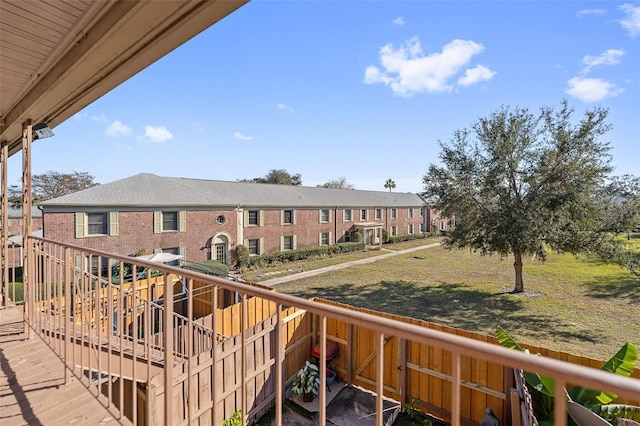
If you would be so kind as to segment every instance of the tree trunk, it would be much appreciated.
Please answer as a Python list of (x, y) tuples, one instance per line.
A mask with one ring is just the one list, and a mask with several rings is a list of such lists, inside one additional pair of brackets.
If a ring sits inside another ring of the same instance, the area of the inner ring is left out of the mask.
[(520, 293), (524, 291), (524, 285), (522, 275), (523, 264), (522, 261), (522, 253), (514, 253), (514, 257), (515, 259), (514, 263), (515, 275), (515, 285), (513, 293)]

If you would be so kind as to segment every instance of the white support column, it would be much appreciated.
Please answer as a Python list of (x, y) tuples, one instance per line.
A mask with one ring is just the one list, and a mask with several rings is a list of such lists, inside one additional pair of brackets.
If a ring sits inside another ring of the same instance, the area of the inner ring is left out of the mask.
[(23, 226), (22, 231), (23, 261), (22, 263), (23, 273), (24, 322), (25, 331), (28, 338), (32, 338), (28, 323), (33, 320), (33, 310), (34, 306), (33, 293), (31, 286), (30, 268), (33, 257), (31, 242), (31, 206), (32, 202), (31, 187), (31, 147), (33, 140), (33, 133), (31, 120), (27, 120), (23, 125), (22, 134), (22, 157), (23, 161), (22, 180), (22, 190), (23, 194), (22, 211)]

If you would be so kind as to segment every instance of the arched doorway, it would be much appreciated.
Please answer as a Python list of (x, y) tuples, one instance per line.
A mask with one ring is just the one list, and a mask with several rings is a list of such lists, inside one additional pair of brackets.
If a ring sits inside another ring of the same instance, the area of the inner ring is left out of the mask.
[(228, 254), (229, 248), (229, 239), (227, 235), (221, 234), (216, 234), (211, 240), (211, 248), (210, 255), (212, 260), (216, 260), (223, 264), (228, 265), (229, 258)]

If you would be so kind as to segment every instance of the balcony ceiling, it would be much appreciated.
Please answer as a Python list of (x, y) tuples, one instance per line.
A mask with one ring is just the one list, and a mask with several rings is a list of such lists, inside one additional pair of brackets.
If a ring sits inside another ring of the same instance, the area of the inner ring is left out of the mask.
[(33, 123), (46, 122), (52, 129), (95, 100), (169, 52), (248, 2), (248, 0), (173, 0), (151, 1), (81, 0), (1, 0), (0, 5), (0, 140), (9, 142), (9, 156), (21, 150), (21, 124), (30, 118)]

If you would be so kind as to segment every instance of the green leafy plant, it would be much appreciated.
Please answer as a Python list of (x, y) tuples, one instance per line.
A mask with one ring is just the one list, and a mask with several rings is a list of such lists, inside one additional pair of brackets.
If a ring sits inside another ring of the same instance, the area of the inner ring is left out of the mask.
[(319, 391), (319, 386), (320, 380), (318, 367), (307, 360), (305, 366), (299, 370), (293, 380), (291, 389), (294, 394), (298, 396), (302, 396), (310, 394), (318, 395)]
[(402, 409), (402, 413), (408, 417), (414, 425), (432, 426), (432, 422), (424, 416), (420, 410), (420, 405), (419, 401), (414, 398), (408, 403), (404, 405)]
[(222, 424), (222, 426), (243, 426), (242, 423), (242, 411), (240, 410), (236, 410), (238, 411), (235, 411), (230, 419), (223, 419)]
[[(591, 410), (613, 424), (618, 417), (633, 419), (640, 418), (640, 407), (615, 404), (609, 404), (617, 398), (616, 394), (609, 392), (597, 391), (577, 386), (569, 392), (565, 391), (568, 400), (579, 404)], [(541, 424), (552, 421), (554, 403), (555, 381), (551, 378), (528, 372), (523, 372), (528, 387), (533, 399), (536, 416)], [(628, 377), (633, 373), (638, 355), (637, 348), (632, 343), (628, 342), (600, 368), (601, 370)], [(524, 351), (505, 330), (498, 326), (496, 330), (496, 337), (501, 345), (508, 348)]]

